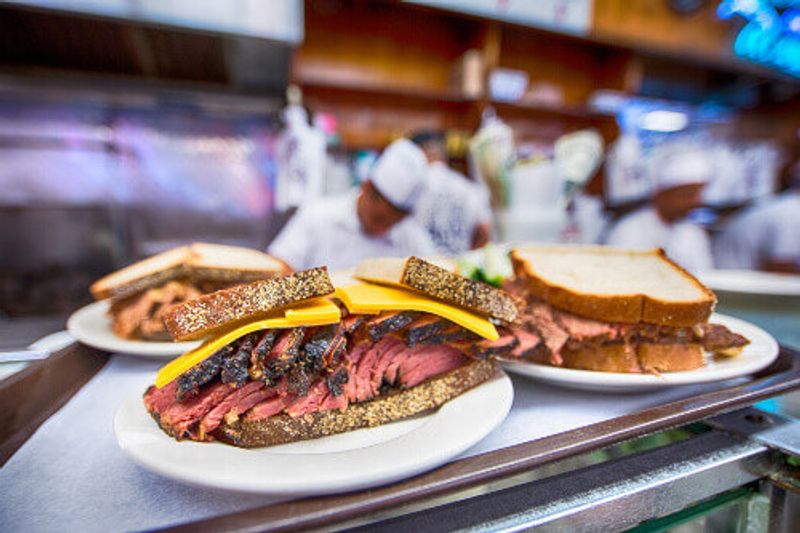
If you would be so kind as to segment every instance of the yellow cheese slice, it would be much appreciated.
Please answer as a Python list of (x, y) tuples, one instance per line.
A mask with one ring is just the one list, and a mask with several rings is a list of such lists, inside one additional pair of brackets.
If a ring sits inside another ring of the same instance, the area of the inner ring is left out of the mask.
[(495, 327), (487, 318), (459, 307), (451, 305), (429, 298), (424, 295), (410, 290), (384, 286), (370, 283), (361, 283), (337, 288), (335, 294), (345, 305), (349, 312), (356, 314), (376, 314), (382, 311), (397, 310), (410, 310), (431, 313), (447, 319), (484, 338), (491, 340), (499, 339), (499, 335)]
[(226, 345), (249, 333), (260, 330), (273, 329), (284, 329), (296, 327), (325, 325), (338, 323), (341, 319), (340, 309), (336, 304), (326, 298), (318, 298), (292, 307), (284, 311), (285, 317), (269, 318), (249, 323), (210, 339), (197, 348), (184, 354), (173, 360), (159, 370), (155, 382), (156, 387), (161, 388)]

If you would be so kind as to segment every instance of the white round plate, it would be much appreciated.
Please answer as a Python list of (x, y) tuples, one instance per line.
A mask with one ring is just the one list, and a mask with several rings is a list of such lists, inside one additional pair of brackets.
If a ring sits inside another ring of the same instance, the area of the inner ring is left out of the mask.
[(746, 270), (712, 270), (696, 274), (705, 285), (714, 290), (747, 294), (795, 296), (800, 296), (800, 275), (792, 274), (784, 274)]
[(457, 397), (433, 412), (373, 428), (368, 428), (323, 438), (258, 449), (244, 449), (217, 442), (206, 443), (175, 440), (163, 433), (144, 408), (141, 394), (136, 394), (124, 401), (114, 418), (114, 431), (120, 448), (140, 465), (161, 475), (194, 485), (254, 493), (293, 495), (329, 494), (378, 486), (413, 476), (436, 467), (459, 455), (485, 437), (506, 418), (513, 400), (513, 387), (507, 375), (500, 370), (495, 377)]
[(707, 358), (707, 366), (692, 371), (670, 372), (659, 375), (603, 372), (562, 368), (529, 362), (504, 362), (503, 366), (508, 371), (557, 385), (584, 390), (620, 392), (637, 392), (676, 386), (716, 382), (748, 375), (763, 369), (775, 360), (779, 352), (778, 344), (774, 338), (762, 329), (748, 322), (732, 317), (715, 313), (708, 321), (724, 325), (731, 330), (748, 338), (750, 342), (738, 357), (730, 358)]
[(107, 314), (109, 306), (108, 301), (100, 301), (88, 305), (74, 312), (67, 321), (67, 329), (74, 338), (87, 345), (110, 352), (127, 354), (153, 358), (161, 358), (170, 359), (194, 348), (199, 346), (200, 342), (158, 342), (129, 340), (118, 337), (111, 329), (111, 320)]

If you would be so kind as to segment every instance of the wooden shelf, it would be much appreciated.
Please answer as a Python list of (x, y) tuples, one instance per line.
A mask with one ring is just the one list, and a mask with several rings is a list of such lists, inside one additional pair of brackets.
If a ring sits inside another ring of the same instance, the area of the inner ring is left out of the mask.
[(535, 116), (555, 116), (560, 118), (590, 121), (599, 120), (606, 121), (615, 119), (614, 115), (591, 110), (586, 106), (574, 106), (565, 104), (555, 105), (550, 105), (538, 102), (520, 101), (513, 102), (492, 100), (491, 103), (500, 114), (509, 113), (534, 117)]
[(401, 86), (389, 86), (383, 84), (307, 78), (303, 78), (293, 81), (306, 92), (316, 93), (323, 92), (330, 94), (334, 93), (357, 96), (366, 95), (378, 95), (395, 99), (448, 104), (464, 104), (477, 101), (477, 98), (467, 96), (451, 90), (425, 87)]

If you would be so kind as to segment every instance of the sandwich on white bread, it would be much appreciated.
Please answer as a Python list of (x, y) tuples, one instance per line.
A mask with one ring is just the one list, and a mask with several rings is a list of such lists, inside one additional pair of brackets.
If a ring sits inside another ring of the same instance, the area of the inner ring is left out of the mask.
[(109, 299), (111, 303), (109, 314), (112, 318), (112, 328), (117, 335), (124, 338), (152, 340), (163, 340), (168, 338), (163, 323), (164, 314), (170, 306), (209, 292), (237, 284), (286, 274), (291, 271), (284, 262), (257, 250), (232, 246), (202, 243), (196, 243), (169, 250), (129, 265), (96, 281), (89, 289), (96, 300)]
[[(167, 364), (144, 395), (144, 405), (163, 430), (174, 438), (201, 441), (219, 440), (242, 447), (261, 447), (309, 439), (391, 422), (437, 407), (489, 379), (499, 371), (493, 358), (516, 348), (516, 339), (499, 334), (493, 322), (498, 318), (466, 309), (458, 302), (442, 300), (441, 284), (430, 285), (437, 296), (401, 285), (389, 286), (365, 282), (334, 288), (324, 267), (215, 292), (174, 307), (165, 317), (169, 330), (177, 339), (206, 337), (205, 344)], [(502, 291), (496, 291), (500, 298), (510, 298)]]
[(737, 355), (748, 342), (746, 338), (729, 331), (724, 326), (707, 323), (716, 303), (715, 295), (692, 275), (668, 258), (661, 249), (637, 251), (595, 246), (528, 246), (511, 249), (510, 255), (516, 278), (507, 282), (506, 289), (518, 298), (520, 316), (515, 326), (541, 339), (536, 348), (525, 355), (528, 360), (562, 367), (614, 372), (655, 373), (695, 369), (704, 366), (706, 352), (730, 356)]

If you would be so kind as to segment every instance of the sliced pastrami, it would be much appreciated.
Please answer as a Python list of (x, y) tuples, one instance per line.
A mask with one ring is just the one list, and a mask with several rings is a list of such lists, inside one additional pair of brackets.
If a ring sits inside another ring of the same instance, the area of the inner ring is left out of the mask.
[(362, 358), (370, 349), (373, 344), (357, 344), (349, 352), (345, 353), (344, 360), (344, 365), (350, 375), (347, 383), (344, 388), (344, 393), (350, 402), (355, 402), (357, 398), (357, 381), (355, 375), (358, 369), (358, 365)]
[(283, 331), (276, 341), (267, 358), (263, 376), (265, 383), (269, 386), (275, 384), (281, 377), (287, 373), (294, 363), (296, 363), (300, 356), (300, 352), (305, 336), (305, 328), (295, 328)]
[(538, 332), (549, 351), (551, 356), (551, 363), (556, 366), (560, 366), (563, 361), (561, 355), (561, 350), (567, 342), (569, 338), (569, 334), (557, 324), (552, 315), (552, 310), (547, 304), (541, 303), (533, 303), (528, 308), (529, 319), (527, 325)]
[(266, 330), (261, 336), (251, 354), (249, 374), (252, 379), (257, 380), (262, 378), (267, 357), (273, 347), (278, 336), (279, 330)]
[(505, 357), (516, 359), (523, 359), (532, 357), (538, 348), (543, 347), (541, 337), (537, 334), (521, 328), (516, 328), (511, 330), (517, 339), (518, 343), (517, 347), (507, 354), (505, 354)]
[(401, 311), (399, 312), (392, 312), (384, 313), (375, 318), (369, 320), (365, 326), (369, 335), (370, 339), (374, 342), (380, 339), (390, 333), (396, 332), (401, 330), (413, 322), (417, 318), (418, 313), (410, 311)]
[(221, 372), (221, 382), (231, 384), (237, 388), (243, 386), (249, 376), (248, 372), (248, 368), (253, 350), (258, 339), (257, 334), (249, 334), (241, 338), (233, 354), (223, 360)]
[(349, 373), (347, 369), (343, 367), (340, 367), (328, 375), (325, 379), (328, 388), (333, 396), (344, 396), (344, 389), (349, 380)]
[(590, 339), (606, 339), (610, 340), (616, 338), (616, 331), (612, 324), (591, 319), (580, 317), (569, 313), (559, 312), (553, 312), (552, 314), (555, 321), (561, 328), (566, 331), (572, 340), (578, 341), (582, 341)]
[(308, 390), (307, 394), (298, 398), (285, 408), (285, 412), (292, 417), (298, 417), (313, 412), (318, 411), (320, 404), (328, 394), (328, 389), (324, 381), (320, 381)]
[(223, 420), (223, 417), (246, 397), (264, 387), (263, 382), (251, 381), (228, 396), (208, 412), (201, 421), (197, 430), (198, 439), (205, 440), (209, 434), (219, 427)]
[(481, 339), (480, 341), (462, 341), (447, 343), (471, 358), (485, 360), (492, 357), (497, 357), (506, 355), (510, 353), (519, 345), (519, 341), (513, 333), (506, 331), (496, 340)]
[(745, 337), (731, 331), (723, 325), (706, 323), (699, 326), (700, 339), (704, 349), (712, 352), (722, 350), (729, 348), (737, 348), (749, 344), (749, 340)]
[(246, 414), (245, 419), (249, 421), (261, 420), (279, 413), (284, 410), (284, 408), (291, 404), (296, 399), (292, 396), (282, 396), (280, 395), (266, 400), (256, 405)]
[(191, 437), (194, 429), (202, 418), (229, 395), (237, 390), (227, 384), (217, 383), (201, 390), (197, 396), (183, 402), (174, 404), (160, 415), (159, 422), (163, 429), (178, 439)]
[(229, 357), (233, 352), (234, 348), (231, 344), (220, 349), (209, 357), (193, 367), (177, 378), (176, 397), (177, 401), (182, 401), (193, 396), (197, 395), (201, 387), (206, 384), (217, 378), (222, 368), (223, 361)]
[(176, 398), (177, 380), (176, 379), (159, 389), (152, 384), (147, 390), (144, 396), (144, 403), (147, 411), (153, 414), (160, 414), (177, 402)]
[(451, 324), (450, 326), (428, 336), (421, 340), (418, 344), (431, 345), (442, 344), (455, 342), (468, 341), (475, 341), (480, 340), (480, 337), (473, 333), (455, 324)]
[(417, 344), (434, 335), (452, 327), (452, 323), (435, 315), (429, 314), (425, 314), (416, 320), (407, 327), (405, 334), (406, 343), (409, 347), (413, 347)]
[(228, 424), (232, 424), (241, 416), (254, 406), (270, 398), (277, 396), (276, 388), (272, 387), (270, 388), (262, 388), (243, 397), (225, 414), (224, 421)]
[(408, 347), (402, 342), (390, 337), (386, 337), (376, 344), (376, 347), (379, 351), (379, 355), (371, 370), (370, 377), (370, 387), (373, 395), (378, 395), (381, 386), (385, 380), (386, 371), (393, 360), (402, 352), (408, 350)]
[(308, 371), (314, 374), (318, 373), (324, 368), (336, 365), (346, 345), (345, 332), (345, 328), (343, 323), (336, 324), (322, 327), (315, 331), (305, 343), (302, 349), (302, 358), (303, 364)]
[(401, 364), (399, 371), (399, 380), (400, 384), (407, 388), (413, 387), (431, 378), (459, 367), (463, 365), (467, 360), (459, 351), (446, 345), (443, 345), (432, 348), (423, 355), (409, 358), (409, 364)]

